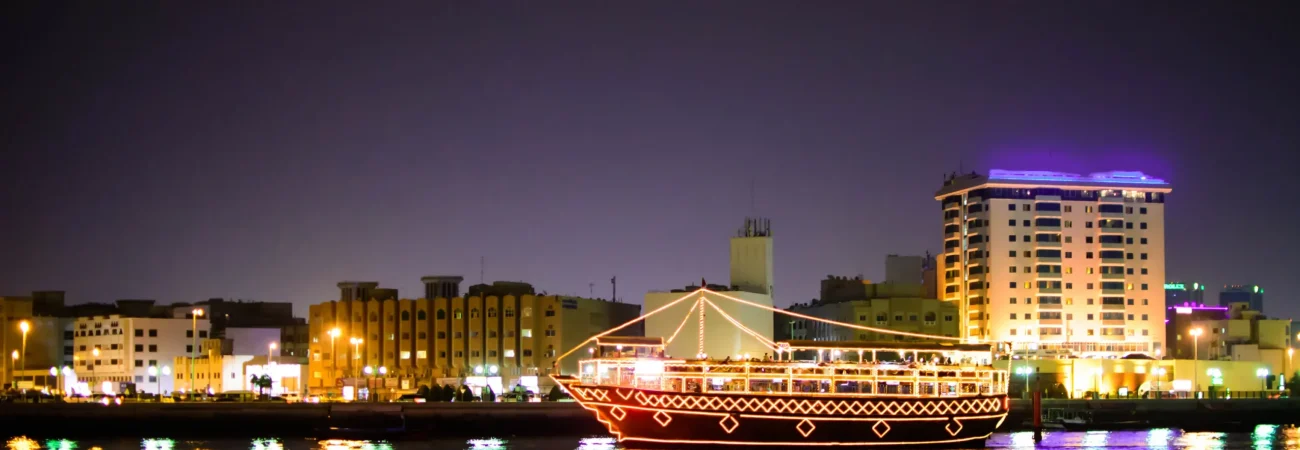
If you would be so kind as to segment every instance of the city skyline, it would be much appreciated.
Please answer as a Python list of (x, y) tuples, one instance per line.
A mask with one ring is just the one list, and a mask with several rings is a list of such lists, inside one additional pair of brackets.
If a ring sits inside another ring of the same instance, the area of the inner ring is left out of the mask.
[[(1280, 261), (1297, 248), (1287, 231), (1298, 212), (1274, 203), (1297, 165), (1296, 88), (1286, 81), (1300, 76), (1278, 36), (1293, 35), (1281, 14), (1162, 5), (1018, 5), (1014, 12), (965, 4), (942, 16), (923, 6), (717, 4), (684, 6), (433, 5), (407, 10), (321, 6), (310, 14), (297, 14), (287, 5), (256, 5), (240, 11), (205, 5), (184, 11), (135, 5), (31, 5), (4, 18), (15, 65), (27, 69), (4, 74), (13, 176), (0, 198), (0, 246), (10, 250), (0, 274), (0, 295), (25, 295), (34, 290), (66, 290), (71, 303), (147, 297), (165, 303), (221, 297), (293, 302), (300, 317), (310, 305), (336, 298), (339, 280), (372, 280), (418, 299), (425, 274), (453, 274), (477, 284), (482, 256), (487, 280), (526, 281), (550, 293), (608, 298), (612, 276), (624, 301), (639, 304), (644, 292), (727, 278), (725, 239), (747, 215), (772, 218), (777, 307), (812, 299), (826, 274), (881, 277), (884, 254), (938, 254), (944, 241), (931, 225), (942, 212), (930, 196), (944, 174), (995, 169), (1076, 172), (1140, 170), (1178, 186), (1167, 213), (1167, 281), (1200, 280), (1212, 299), (1225, 283), (1267, 288), (1270, 315), (1300, 317), (1300, 306), (1284, 297), (1300, 287)], [(342, 36), (320, 19), (347, 15), (354, 33)]]

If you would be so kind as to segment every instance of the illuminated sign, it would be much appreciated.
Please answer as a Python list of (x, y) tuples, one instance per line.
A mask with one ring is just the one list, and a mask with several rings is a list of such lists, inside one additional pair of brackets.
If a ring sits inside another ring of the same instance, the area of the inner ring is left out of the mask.
[(1192, 308), (1188, 307), (1176, 307), (1175, 310), (1177, 314), (1191, 314), (1193, 310)]
[(1166, 283), (1163, 287), (1167, 290), (1185, 290), (1185, 285), (1181, 283)]

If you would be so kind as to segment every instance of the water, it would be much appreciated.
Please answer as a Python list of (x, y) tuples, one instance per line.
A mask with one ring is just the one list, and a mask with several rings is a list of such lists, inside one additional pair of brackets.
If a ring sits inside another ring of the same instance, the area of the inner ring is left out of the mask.
[[(184, 441), (161, 438), (134, 439), (76, 440), (35, 437), (18, 437), (7, 440), (7, 450), (552, 450), (617, 450), (622, 448), (609, 437), (495, 438), (420, 441), (380, 441), (281, 439), (274, 438)], [(1252, 432), (1185, 432), (1173, 429), (1155, 429), (1139, 431), (1046, 432), (1042, 442), (1035, 445), (1032, 432), (995, 433), (986, 443), (987, 449), (1095, 449), (1116, 448), (1172, 450), (1245, 450), (1300, 449), (1300, 429), (1290, 426), (1260, 425)]]

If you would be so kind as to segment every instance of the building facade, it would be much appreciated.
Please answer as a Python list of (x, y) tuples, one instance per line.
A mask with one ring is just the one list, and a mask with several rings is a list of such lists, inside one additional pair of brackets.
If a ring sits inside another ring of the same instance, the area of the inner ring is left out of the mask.
[(1167, 182), (1136, 172), (1108, 172), (1080, 175), (1054, 172), (993, 170), (986, 176), (971, 174), (950, 177), (934, 198), (941, 203), (944, 251), (938, 259), (942, 300), (957, 302), (964, 334), (969, 338), (1008, 343), (1017, 348), (1069, 351), (1079, 355), (1120, 356), (1130, 353), (1154, 354), (1165, 346), (1164, 237), (1164, 201), (1171, 188)]
[[(311, 393), (339, 393), (344, 385), (352, 386), (364, 378), (363, 369), (368, 366), (377, 371), (382, 366), (387, 372), (383, 385), (395, 385), (410, 390), (439, 378), (463, 378), (469, 376), (499, 376), (505, 379), (550, 374), (558, 356), (593, 335), (638, 317), (640, 305), (577, 297), (527, 294), (523, 295), (479, 296), (428, 299), (342, 300), (312, 305), (309, 309), (310, 354), (308, 388)], [(577, 370), (577, 357), (563, 360), (560, 368), (570, 373)], [(625, 329), (625, 335), (639, 332), (640, 328)]]
[(1249, 309), (1260, 313), (1264, 313), (1264, 290), (1257, 285), (1225, 285), (1219, 294), (1219, 306), (1228, 306), (1233, 303), (1246, 303)]
[(197, 340), (207, 339), (209, 330), (207, 322), (173, 318), (138, 318), (109, 315), (77, 318), (73, 325), (73, 354), (77, 378), (86, 384), (91, 392), (104, 392), (107, 385), (110, 392), (119, 392), (120, 383), (136, 383), (140, 392), (157, 393), (160, 388), (164, 394), (174, 390), (173, 379), (165, 377), (160, 381), (148, 373), (148, 367), (170, 364), (176, 357), (190, 355), (196, 341), (193, 332), (196, 326), (198, 333)]
[(1194, 345), (1198, 343), (1193, 337), (1190, 331), (1199, 323), (1229, 319), (1228, 307), (1207, 306), (1202, 303), (1184, 302), (1182, 303), (1169, 303), (1166, 312), (1166, 329), (1167, 355), (1177, 359), (1190, 359), (1208, 357), (1208, 352), (1203, 354), (1196, 351)]

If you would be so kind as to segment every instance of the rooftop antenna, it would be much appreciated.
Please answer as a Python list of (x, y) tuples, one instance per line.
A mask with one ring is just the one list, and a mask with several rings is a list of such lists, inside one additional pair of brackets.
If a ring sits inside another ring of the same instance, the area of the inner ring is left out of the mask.
[(484, 275), (485, 271), (485, 257), (481, 255), (480, 260), (480, 284), (484, 284), (485, 283), (485, 279)]
[(594, 283), (589, 282), (589, 298), (594, 298)]

